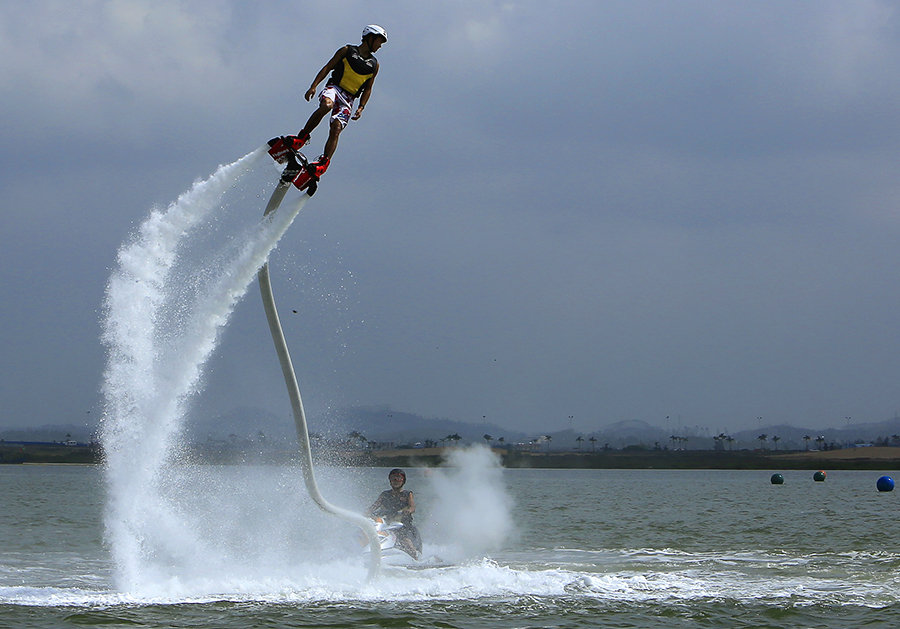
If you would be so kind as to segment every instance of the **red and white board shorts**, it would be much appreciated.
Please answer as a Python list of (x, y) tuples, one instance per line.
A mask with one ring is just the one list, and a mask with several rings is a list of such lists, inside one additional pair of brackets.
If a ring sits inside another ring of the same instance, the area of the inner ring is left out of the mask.
[(340, 121), (342, 128), (346, 127), (350, 119), (351, 115), (352, 106), (354, 98), (344, 90), (335, 85), (331, 85), (325, 87), (319, 96), (320, 103), (325, 99), (329, 99), (333, 102), (331, 119)]

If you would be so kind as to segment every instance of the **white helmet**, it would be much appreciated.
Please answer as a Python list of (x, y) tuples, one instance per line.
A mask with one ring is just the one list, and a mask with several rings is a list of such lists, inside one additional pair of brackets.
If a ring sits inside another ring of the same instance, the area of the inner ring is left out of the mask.
[(366, 36), (372, 34), (377, 35), (383, 37), (386, 42), (388, 38), (385, 29), (378, 25), (374, 24), (370, 24), (365, 27), (362, 33), (362, 37), (364, 40)]

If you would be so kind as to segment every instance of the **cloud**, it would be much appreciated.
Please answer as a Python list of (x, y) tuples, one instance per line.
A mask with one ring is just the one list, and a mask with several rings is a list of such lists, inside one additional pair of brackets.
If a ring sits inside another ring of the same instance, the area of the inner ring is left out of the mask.
[(817, 87), (827, 93), (836, 92), (847, 95), (876, 91), (892, 87), (878, 78), (883, 70), (897, 69), (898, 33), (900, 26), (900, 14), (896, 5), (874, 0), (866, 0), (850, 5), (838, 2), (829, 3), (822, 13), (818, 31), (819, 45), (813, 50), (820, 61), (812, 67), (820, 71), (812, 74)]
[(136, 135), (146, 139), (167, 122), (204, 109), (215, 115), (216, 102), (226, 100), (239, 82), (243, 67), (226, 53), (231, 12), (227, 4), (215, 5), (165, 1), (124, 0), (74, 5), (66, 2), (6, 3), (0, 10), (4, 29), (1, 54), (18, 60), (0, 69), (0, 93), (7, 104), (18, 109), (21, 120), (32, 125), (26, 132), (95, 134)]
[[(828, 414), (842, 400), (861, 409), (839, 411), (856, 417), (893, 411), (895, 395), (883, 378), (898, 372), (890, 316), (899, 306), (889, 270), (897, 266), (897, 137), (898, 11), (890, 2), (744, 3), (559, 2), (368, 3), (352, 0), (338, 13), (331, 4), (99, 0), (75, 4), (52, 1), (0, 4), (0, 90), (7, 122), (1, 135), (2, 264), (14, 270), (0, 332), (9, 346), (39, 348), (26, 369), (6, 364), (3, 385), (21, 393), (20, 416), (42, 392), (26, 393), (35, 381), (68, 382), (58, 405), (87, 406), (98, 381), (96, 311), (116, 248), (153, 203), (168, 203), (193, 181), (277, 134), (298, 128), (314, 108), (301, 98), (311, 79), (339, 45), (357, 41), (364, 23), (382, 23), (392, 37), (379, 54), (382, 69), (366, 115), (346, 130), (327, 182), (276, 255), (293, 254), (294, 299), (306, 316), (296, 318), (292, 341), (309, 352), (301, 378), (313, 409), (350, 403), (385, 404), (430, 416), (500, 417), (536, 427), (564, 405), (588, 423), (690, 412), (697, 417), (756, 415)], [(254, 302), (236, 311), (209, 383), (226, 405), (230, 390), (261, 406), (279, 398), (277, 366), (270, 362)], [(68, 366), (87, 356), (83, 369), (62, 369), (41, 340), (49, 327), (64, 341)], [(247, 368), (271, 374), (272, 391), (234, 382)], [(59, 317), (47, 306), (77, 302)], [(309, 150), (319, 151), (326, 133), (319, 129)]]

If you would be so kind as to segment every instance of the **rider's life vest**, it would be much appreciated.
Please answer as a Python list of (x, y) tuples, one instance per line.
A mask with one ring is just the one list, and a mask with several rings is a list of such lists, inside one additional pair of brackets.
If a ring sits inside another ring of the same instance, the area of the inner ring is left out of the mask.
[[(385, 517), (393, 517), (403, 509), (409, 506), (411, 490), (401, 490), (395, 493), (393, 490), (385, 490), (380, 495), (377, 503), (379, 507), (373, 515)], [(401, 521), (411, 523), (412, 519), (412, 514), (403, 514)]]
[(372, 79), (378, 67), (378, 62), (372, 54), (367, 58), (362, 57), (359, 52), (358, 46), (348, 44), (346, 54), (333, 72), (327, 85), (336, 85), (356, 98)]

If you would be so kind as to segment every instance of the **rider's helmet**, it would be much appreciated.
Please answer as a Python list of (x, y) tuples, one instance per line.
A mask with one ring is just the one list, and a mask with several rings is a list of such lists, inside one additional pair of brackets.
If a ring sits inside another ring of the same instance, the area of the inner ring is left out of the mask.
[(395, 477), (399, 477), (402, 481), (401, 487), (406, 481), (406, 475), (403, 470), (398, 468), (393, 468), (389, 473), (388, 477), (389, 481), (394, 479)]
[(365, 40), (366, 36), (371, 35), (377, 35), (383, 37), (386, 43), (388, 38), (385, 29), (378, 25), (374, 24), (370, 24), (365, 27), (362, 33), (362, 39)]

